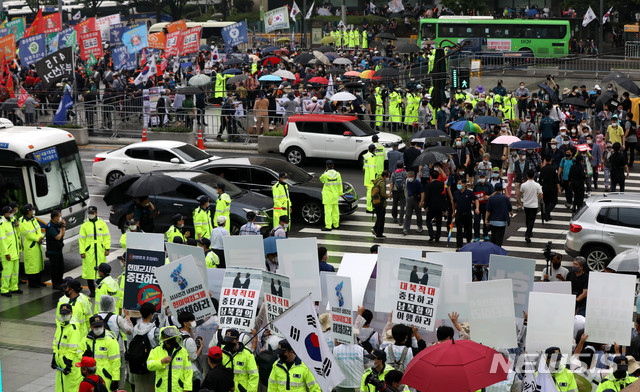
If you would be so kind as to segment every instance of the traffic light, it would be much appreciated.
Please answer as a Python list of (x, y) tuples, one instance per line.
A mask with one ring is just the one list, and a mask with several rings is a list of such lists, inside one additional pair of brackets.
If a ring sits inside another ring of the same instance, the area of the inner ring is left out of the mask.
[(451, 74), (452, 86), (452, 87), (456, 89), (460, 88), (459, 83), (459, 73), (457, 68), (452, 68)]
[(468, 89), (470, 86), (470, 72), (469, 68), (461, 68), (457, 70), (458, 76), (459, 87), (455, 87), (457, 88), (464, 89)]

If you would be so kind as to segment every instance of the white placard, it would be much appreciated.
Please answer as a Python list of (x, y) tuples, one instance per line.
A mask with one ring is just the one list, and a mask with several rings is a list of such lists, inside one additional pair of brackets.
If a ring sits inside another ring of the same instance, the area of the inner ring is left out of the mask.
[(397, 248), (385, 247), (380, 247), (378, 251), (377, 274), (375, 296), (375, 312), (389, 313), (395, 309), (397, 294), (397, 283), (399, 263), (401, 257), (413, 259), (422, 259), (422, 251), (418, 249)]
[(165, 245), (170, 262), (177, 260), (189, 255), (193, 257), (204, 282), (206, 291), (209, 291), (207, 267), (204, 251), (201, 247), (174, 243), (166, 243)]
[(196, 320), (201, 320), (209, 316), (215, 315), (213, 304), (205, 287), (204, 281), (192, 256), (188, 255), (164, 266), (156, 268), (154, 272), (157, 280), (162, 290), (164, 296), (172, 310), (172, 314), (177, 317), (180, 313), (187, 312), (191, 312), (195, 316)]
[(345, 344), (354, 344), (355, 342), (353, 327), (355, 321), (353, 317), (354, 313), (352, 309), (353, 305), (352, 296), (352, 287), (351, 283), (352, 279), (346, 276), (327, 276), (327, 284), (330, 289), (329, 302), (331, 309), (331, 329), (332, 337), (339, 342)]
[(352, 299), (352, 310), (357, 311), (357, 306), (362, 306), (366, 289), (372, 272), (376, 264), (377, 255), (373, 254), (345, 253), (341, 261), (340, 266), (337, 272), (337, 276), (348, 277), (351, 279)]
[(164, 234), (160, 233), (150, 233), (130, 232), (126, 233), (127, 248), (140, 249), (152, 251), (160, 251), (164, 252)]
[(512, 280), (508, 279), (466, 283), (467, 291), (470, 331), (471, 339), (488, 347), (511, 348), (517, 347), (516, 325), (513, 298)]
[(249, 332), (254, 328), (255, 320), (257, 313), (257, 306), (260, 299), (261, 290), (263, 281), (262, 276), (262, 270), (247, 268), (239, 268), (233, 267), (226, 269), (222, 285), (219, 304), (219, 324), (220, 328), (234, 328), (240, 331)]
[(631, 275), (597, 272), (590, 272), (589, 276), (587, 300), (585, 319), (586, 319), (585, 332), (589, 336), (589, 340), (596, 343), (611, 344), (615, 342), (619, 345), (626, 346), (630, 345), (633, 317), (636, 277)]
[(329, 310), (329, 299), (330, 289), (327, 284), (327, 276), (335, 276), (337, 272), (320, 271), (320, 277), (322, 294), (322, 298), (319, 305), (319, 314), (323, 313)]
[(564, 355), (572, 352), (574, 323), (575, 295), (540, 292), (532, 292), (529, 297), (527, 334), (526, 335), (526, 345), (527, 351), (531, 353), (543, 351), (550, 347), (558, 347)]
[(551, 282), (533, 282), (533, 292), (555, 293), (558, 294), (571, 294), (571, 282), (561, 281), (555, 281)]
[(225, 259), (226, 267), (249, 267), (264, 270), (266, 266), (265, 262), (264, 243), (262, 236), (250, 235), (252, 236), (229, 236), (223, 237), (223, 244)]
[(219, 268), (214, 268), (210, 269), (207, 269), (208, 278), (209, 284), (209, 292), (216, 300), (220, 301), (220, 295), (223, 281), (224, 277), (225, 269)]
[(469, 252), (460, 252), (456, 253), (448, 252), (428, 252), (426, 257), (427, 261), (435, 262), (443, 265), (443, 281), (439, 304), (436, 317), (440, 319), (448, 319), (448, 314), (452, 312), (457, 312), (460, 316), (461, 321), (468, 318), (466, 283), (472, 282), (472, 254)]
[(528, 297), (533, 288), (533, 283), (535, 272), (535, 260), (526, 258), (498, 255), (490, 254), (489, 275), (489, 280), (511, 279), (513, 282), (513, 299), (515, 310), (515, 316), (520, 319), (524, 318), (524, 311), (526, 311), (528, 306)]
[(317, 242), (316, 238), (297, 238), (293, 239), (284, 239), (276, 241), (278, 257), (279, 267), (278, 273), (288, 276), (291, 280), (292, 302), (295, 303), (310, 293), (313, 301), (320, 301), (322, 298), (322, 292), (320, 283), (319, 270), (317, 251)]
[(395, 309), (392, 314), (392, 322), (413, 326), (430, 332), (435, 329), (437, 309), (442, 282), (443, 265), (415, 259), (401, 258), (399, 265), (398, 278), (396, 282), (398, 288), (397, 292)]

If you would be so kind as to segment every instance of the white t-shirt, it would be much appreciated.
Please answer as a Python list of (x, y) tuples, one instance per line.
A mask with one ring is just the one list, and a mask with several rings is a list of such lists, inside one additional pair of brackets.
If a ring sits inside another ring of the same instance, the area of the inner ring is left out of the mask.
[[(406, 346), (400, 346), (393, 344), (387, 344), (389, 345), (382, 344), (379, 349), (383, 350), (387, 355), (387, 359), (386, 363), (391, 364), (394, 362), (389, 354), (390, 346), (393, 351), (393, 355), (396, 361), (399, 361)], [(409, 363), (413, 358), (413, 352), (411, 348), (408, 348), (403, 363), (404, 363), (405, 371)]]
[(345, 379), (337, 386), (344, 388), (359, 389), (362, 381), (362, 376), (365, 372), (364, 365), (364, 350), (360, 345), (352, 344), (340, 344), (333, 349), (334, 356), (345, 377)]
[[(551, 267), (550, 265), (551, 273), (549, 273), (549, 281), (553, 282), (554, 281), (561, 281), (556, 276), (557, 274), (561, 274), (565, 280), (569, 271), (567, 268), (561, 266), (557, 269), (554, 269), (552, 265)], [(548, 273), (547, 272), (547, 268), (545, 267), (542, 272), (543, 276)]]
[(532, 179), (527, 179), (527, 181), (520, 186), (520, 188), (522, 195), (522, 201), (524, 208), (538, 208), (539, 204), (539, 194), (542, 194), (542, 190), (541, 185), (536, 182)]

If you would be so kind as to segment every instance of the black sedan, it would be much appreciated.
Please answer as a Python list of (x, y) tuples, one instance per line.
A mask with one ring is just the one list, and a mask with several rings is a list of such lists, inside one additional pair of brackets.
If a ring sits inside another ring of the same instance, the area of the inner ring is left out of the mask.
[[(278, 176), (280, 172), (286, 172), (288, 176), (287, 180), (289, 187), (293, 212), (307, 224), (318, 224), (323, 222), (322, 189), (323, 185), (317, 177), (286, 161), (277, 159), (256, 156), (254, 157), (220, 158), (198, 166), (193, 169), (202, 170), (222, 177), (241, 188), (260, 193), (267, 196), (272, 197), (272, 186), (279, 180)], [(343, 195), (339, 200), (339, 211), (341, 216), (351, 215), (356, 209), (358, 202), (358, 196), (353, 186), (347, 182), (343, 182)]]
[[(222, 178), (202, 171), (186, 170), (161, 172), (177, 180), (180, 184), (175, 191), (148, 197), (160, 214), (154, 218), (154, 232), (163, 233), (171, 226), (171, 220), (174, 215), (179, 213), (185, 216), (185, 228), (193, 233), (193, 211), (200, 205), (195, 199), (202, 194), (206, 195), (210, 198), (212, 211), (214, 211), (217, 197), (216, 185), (221, 182), (226, 184), (225, 192), (231, 197), (230, 221), (230, 230), (232, 235), (238, 234), (241, 226), (246, 223), (246, 212), (251, 211), (256, 212), (257, 216), (255, 223), (262, 226), (263, 235), (267, 234), (271, 227), (273, 202), (271, 198), (254, 192), (243, 190)], [(133, 211), (133, 200), (122, 204), (112, 205), (110, 213), (110, 222), (122, 229), (125, 227), (126, 216)], [(110, 191), (121, 191), (112, 187), (106, 192), (105, 197), (109, 195)]]

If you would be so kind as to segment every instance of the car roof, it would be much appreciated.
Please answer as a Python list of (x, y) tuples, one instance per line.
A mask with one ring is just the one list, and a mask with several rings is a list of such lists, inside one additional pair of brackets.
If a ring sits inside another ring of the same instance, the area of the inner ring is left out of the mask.
[(153, 141), (145, 141), (131, 144), (122, 148), (141, 147), (150, 147), (165, 148), (169, 149), (173, 148), (180, 147), (186, 144), (186, 143), (178, 141), (166, 140), (157, 140)]
[(615, 193), (611, 193), (600, 195), (595, 195), (591, 197), (591, 202), (594, 203), (619, 202), (622, 203), (636, 203), (640, 202), (640, 193), (631, 193), (617, 192)]
[(300, 121), (311, 122), (348, 122), (356, 120), (358, 118), (355, 116), (344, 115), (324, 114), (306, 114), (302, 115), (300, 114), (298, 115), (294, 115), (289, 117), (289, 122), (296, 122)]
[(223, 165), (248, 166), (255, 166), (275, 170), (272, 166), (267, 163), (272, 163), (276, 165), (281, 165), (285, 170), (284, 166), (291, 165), (286, 161), (273, 158), (261, 156), (250, 156), (248, 157), (221, 157), (213, 159), (208, 162), (203, 164), (202, 167), (218, 166)]
[(189, 170), (160, 170), (156, 172), (166, 174), (173, 178), (180, 179), (190, 180), (195, 177), (201, 175), (214, 175), (207, 172), (201, 170), (195, 169)]

